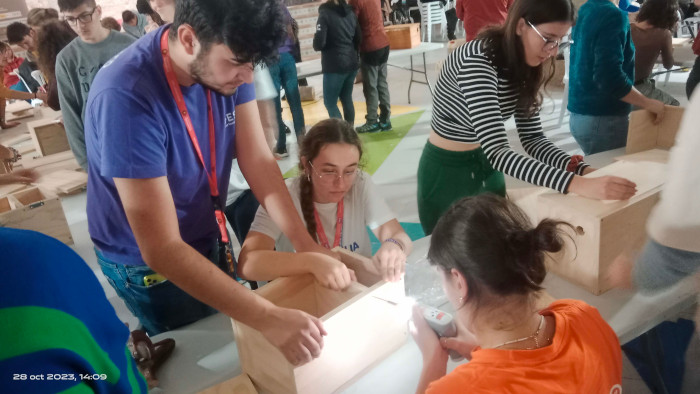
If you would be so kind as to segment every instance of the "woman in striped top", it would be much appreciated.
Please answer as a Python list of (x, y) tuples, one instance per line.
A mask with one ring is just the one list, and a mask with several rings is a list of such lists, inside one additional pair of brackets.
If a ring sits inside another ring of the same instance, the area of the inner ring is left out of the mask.
[[(580, 176), (593, 171), (579, 156), (572, 157), (557, 147), (543, 135), (539, 115), (542, 98), (540, 88), (553, 74), (553, 67), (546, 70), (543, 64), (550, 56), (556, 55), (560, 41), (570, 28), (574, 20), (574, 8), (570, 0), (515, 0), (504, 25), (486, 30), (475, 40), (465, 44), (448, 56), (438, 79), (434, 99), (432, 129), (419, 164), (418, 175), (418, 203), (420, 220), (426, 234), (430, 234), (438, 218), (456, 201), (463, 197), (489, 192), (505, 196), (504, 173), (532, 184), (549, 187), (562, 193), (573, 192), (587, 197), (599, 199), (627, 199), (634, 195), (636, 185), (628, 180), (616, 177), (584, 178)], [(514, 115), (520, 141), (530, 157), (517, 153), (510, 147), (504, 122)]]

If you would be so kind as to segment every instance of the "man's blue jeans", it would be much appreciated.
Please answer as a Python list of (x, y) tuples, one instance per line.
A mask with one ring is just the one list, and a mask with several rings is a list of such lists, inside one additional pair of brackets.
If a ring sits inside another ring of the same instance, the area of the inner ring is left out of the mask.
[[(286, 99), (289, 105), (293, 118), (294, 128), (297, 139), (305, 133), (305, 124), (304, 115), (301, 104), (301, 100), (298, 85), (297, 73), (295, 60), (290, 53), (281, 53), (278, 62), (268, 62), (269, 71), (276, 89), (279, 93), (280, 88), (284, 88)], [(277, 119), (279, 130), (276, 151), (280, 152), (286, 148), (286, 140), (285, 125), (282, 118), (281, 99), (279, 95), (275, 99), (277, 114)]]
[[(108, 281), (126, 305), (133, 315), (137, 317), (147, 332), (151, 336), (189, 324), (216, 313), (215, 309), (199, 301), (185, 292), (168, 280), (149, 286), (144, 286), (144, 276), (156, 273), (147, 266), (134, 266), (121, 264), (108, 260), (99, 250), (95, 249), (98, 262)], [(218, 266), (218, 248), (214, 247), (208, 258)]]
[(626, 146), (629, 123), (629, 115), (604, 116), (582, 115), (581, 114), (571, 113), (570, 118), (570, 127), (571, 133), (583, 151), (585, 155), (589, 155), (619, 148)]

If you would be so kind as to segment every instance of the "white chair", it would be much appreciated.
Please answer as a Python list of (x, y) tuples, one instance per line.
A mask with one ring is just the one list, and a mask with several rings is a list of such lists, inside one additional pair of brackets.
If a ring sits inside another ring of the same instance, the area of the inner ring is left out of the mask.
[(40, 86), (45, 86), (47, 83), (46, 79), (44, 77), (43, 73), (39, 70), (35, 70), (31, 72), (31, 76), (38, 82)]
[(432, 27), (435, 25), (441, 25), (441, 33), (444, 39), (447, 23), (445, 14), (445, 10), (441, 2), (437, 1), (427, 3), (423, 3), (419, 0), (418, 3), (421, 15), (421, 29), (422, 29), (425, 42), (431, 42), (432, 36)]

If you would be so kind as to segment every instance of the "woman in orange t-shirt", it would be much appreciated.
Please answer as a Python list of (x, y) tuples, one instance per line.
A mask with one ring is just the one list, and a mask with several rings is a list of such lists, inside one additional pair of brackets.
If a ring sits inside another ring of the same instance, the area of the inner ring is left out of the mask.
[[(481, 195), (460, 200), (439, 220), (432, 234), (428, 258), (441, 272), (445, 293), (456, 310), (455, 317), (460, 331), (459, 338), (439, 338), (425, 321), (419, 308), (414, 309), (412, 333), (423, 355), (423, 368), (417, 393), (488, 393), (501, 392), (524, 393), (621, 393), (622, 355), (617, 337), (595, 308), (577, 300), (558, 300), (541, 310), (536, 306), (546, 273), (544, 252), (558, 252), (563, 246), (561, 226), (568, 224), (546, 219), (533, 228), (525, 214), (510, 201), (494, 195)], [(457, 350), (470, 361), (457, 367), (452, 373), (446, 375), (447, 349)]]

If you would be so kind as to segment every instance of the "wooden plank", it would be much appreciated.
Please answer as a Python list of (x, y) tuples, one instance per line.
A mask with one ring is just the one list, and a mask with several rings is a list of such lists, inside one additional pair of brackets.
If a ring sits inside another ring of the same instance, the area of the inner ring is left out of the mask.
[(643, 161), (647, 161), (661, 163), (668, 163), (669, 155), (669, 151), (661, 149), (653, 149), (639, 152), (620, 156), (614, 158), (615, 161), (626, 161), (630, 162)]
[(13, 113), (25, 111), (25, 110), (33, 108), (31, 104), (23, 100), (15, 100), (14, 102), (10, 103), (7, 104), (5, 108), (6, 113)]
[[(666, 172), (667, 165), (665, 163), (646, 161), (636, 161), (632, 162), (624, 160), (618, 161), (611, 164), (586, 175), (587, 179), (612, 175), (627, 179), (635, 183), (637, 188), (637, 195), (642, 195), (664, 184), (667, 177)], [(619, 200), (603, 200), (604, 203), (610, 204), (619, 202)]]
[[(291, 308), (290, 298), (297, 297), (294, 303), (299, 303), (302, 308), (311, 309), (308, 304), (316, 304), (316, 310), (329, 334), (324, 339), (324, 348), (320, 357), (305, 365), (296, 368), (287, 362), (280, 351), (275, 348), (257, 331), (239, 322), (233, 321), (235, 336), (242, 368), (260, 393), (330, 393), (338, 390), (402, 345), (407, 340), (406, 323), (408, 316), (407, 309), (396, 303), (399, 295), (405, 299), (405, 290), (403, 281), (391, 283), (385, 282), (376, 276), (368, 278), (375, 283), (370, 289), (360, 283), (354, 283), (342, 293), (321, 287), (310, 274), (277, 279), (255, 292), (276, 304), (282, 300), (286, 301), (286, 306)], [(370, 260), (346, 251), (339, 251), (343, 262), (349, 265), (354, 263), (359, 275), (371, 275), (373, 268)], [(309, 299), (309, 294), (303, 287), (313, 289), (313, 299)]]
[(246, 374), (241, 374), (234, 378), (199, 392), (199, 394), (256, 394), (258, 393), (253, 384)]
[(6, 115), (7, 117), (6, 121), (11, 122), (23, 119), (34, 117), (36, 113), (34, 109), (30, 108), (25, 110), (12, 113)]
[(28, 185), (24, 184), (11, 184), (7, 185), (4, 185), (0, 186), (0, 197), (2, 197), (15, 192), (21, 190), (28, 188)]
[(0, 141), (0, 145), (1, 144), (5, 146), (13, 146), (22, 142), (27, 141), (32, 139), (31, 135), (27, 132), (23, 132), (13, 137), (9, 137)]
[[(77, 162), (74, 157), (72, 151), (68, 150), (70, 151), (66, 151), (48, 156), (41, 157), (35, 158), (23, 157), (17, 164), (23, 168), (37, 168), (43, 166), (49, 165), (72, 159), (77, 166)], [(80, 168), (79, 164), (77, 168)]]
[(655, 116), (650, 112), (646, 110), (633, 111), (630, 116), (627, 142), (626, 153), (634, 153), (648, 150), (656, 148), (669, 149), (673, 146), (678, 129), (684, 113), (684, 108), (672, 106), (666, 106), (666, 108), (663, 121), (658, 124), (654, 124)]
[(45, 175), (41, 176), (36, 183), (38, 185), (59, 195), (65, 194), (69, 194), (82, 189), (86, 187), (88, 179), (87, 173), (81, 171), (63, 170), (58, 170)]
[(70, 149), (65, 129), (61, 123), (55, 120), (49, 119), (38, 120), (27, 124), (31, 136), (39, 155), (43, 156), (47, 156), (58, 153), (69, 151)]

